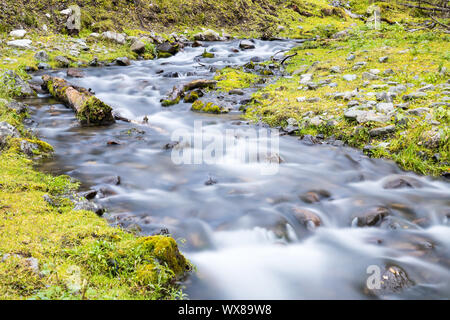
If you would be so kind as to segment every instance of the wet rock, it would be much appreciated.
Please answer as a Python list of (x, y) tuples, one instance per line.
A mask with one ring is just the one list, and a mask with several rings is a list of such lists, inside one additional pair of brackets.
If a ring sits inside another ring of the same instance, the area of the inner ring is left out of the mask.
[(126, 57), (120, 57), (115, 60), (115, 61), (117, 65), (122, 66), (127, 66), (131, 65), (131, 61)]
[(192, 47), (201, 47), (204, 45), (199, 41), (195, 41), (192, 43)]
[(35, 59), (39, 61), (47, 62), (49, 61), (49, 57), (46, 51), (40, 50), (42, 51), (38, 51), (34, 56)]
[(110, 31), (106, 31), (101, 34), (101, 37), (108, 40), (115, 42), (119, 44), (125, 44), (126, 40), (125, 36), (122, 34)]
[(84, 198), (88, 200), (91, 200), (95, 198), (98, 192), (97, 190), (90, 190), (86, 191), (78, 193), (79, 196)]
[(145, 52), (145, 43), (139, 40), (137, 40), (133, 42), (130, 48), (130, 50), (138, 54), (141, 54)]
[(310, 229), (313, 229), (320, 226), (322, 222), (318, 214), (313, 211), (303, 208), (294, 208), (293, 210), (293, 214), (297, 221), (301, 224)]
[(11, 125), (6, 122), (0, 122), (0, 148), (4, 146), (5, 145), (8, 138), (16, 138), (20, 137), (20, 135), (18, 131), (15, 127)]
[(82, 210), (87, 211), (91, 211), (95, 213), (100, 216), (105, 212), (105, 210), (102, 206), (97, 204), (93, 202), (91, 202), (85, 199), (81, 199), (80, 201), (75, 202), (74, 211), (80, 211)]
[(412, 177), (404, 176), (397, 177), (399, 176), (395, 177), (392, 177), (387, 179), (383, 184), (383, 188), (386, 189), (392, 189), (411, 188), (418, 188), (422, 187), (422, 183), (418, 180)]
[(301, 140), (303, 144), (308, 145), (313, 145), (321, 142), (320, 141), (320, 140), (315, 137), (311, 135), (304, 135), (304, 136)]
[(357, 220), (356, 225), (360, 227), (367, 226), (374, 226), (378, 224), (382, 221), (384, 217), (388, 216), (390, 214), (390, 210), (388, 208), (382, 207), (376, 207), (356, 217)]
[(84, 77), (84, 73), (81, 70), (73, 68), (69, 68), (67, 71), (67, 76), (72, 77), (80, 78)]
[(375, 137), (384, 136), (388, 134), (392, 133), (396, 131), (396, 129), (395, 125), (390, 125), (385, 127), (372, 129), (368, 132), (371, 137)]
[(113, 185), (120, 185), (121, 183), (121, 177), (119, 176), (112, 176), (102, 179), (102, 181), (103, 183)]
[(13, 40), (9, 41), (6, 43), (8, 46), (20, 49), (32, 49), (32, 45), (31, 47), (32, 41), (28, 39), (21, 39), (19, 40)]
[(174, 55), (178, 52), (180, 48), (178, 43), (165, 42), (161, 44), (160, 43), (157, 47), (157, 50), (158, 52), (167, 54)]
[(318, 202), (325, 198), (329, 198), (331, 196), (329, 192), (325, 190), (312, 190), (298, 196), (303, 201), (307, 203), (313, 203)]
[(405, 270), (395, 265), (387, 265), (382, 272), (381, 277), (380, 288), (371, 289), (369, 293), (379, 296), (384, 296), (396, 294), (400, 293), (404, 290), (414, 285), (414, 283), (408, 276)]
[(253, 49), (255, 48), (255, 46), (253, 42), (249, 40), (242, 40), (239, 45), (239, 48), (244, 50)]
[(213, 178), (214, 177), (209, 177), (209, 178), (206, 182), (205, 180), (205, 185), (209, 186), (212, 185), (216, 184), (218, 183), (217, 179)]

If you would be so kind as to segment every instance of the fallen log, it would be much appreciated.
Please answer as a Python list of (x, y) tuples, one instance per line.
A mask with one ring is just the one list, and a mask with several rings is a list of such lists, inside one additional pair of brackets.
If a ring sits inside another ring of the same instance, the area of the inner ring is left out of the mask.
[(115, 122), (111, 107), (94, 96), (94, 94), (87, 89), (73, 85), (61, 78), (55, 77), (48, 75), (43, 75), (42, 77), (43, 83), (42, 88), (50, 93), (52, 96), (61, 101), (67, 106), (71, 108), (75, 111), (77, 119), (83, 124), (90, 125), (107, 125)]
[(202, 79), (198, 79), (182, 85), (174, 86), (172, 91), (169, 95), (167, 99), (161, 101), (163, 106), (168, 106), (172, 105), (177, 104), (187, 91), (190, 91), (195, 89), (204, 88), (214, 88), (218, 81), (214, 80)]

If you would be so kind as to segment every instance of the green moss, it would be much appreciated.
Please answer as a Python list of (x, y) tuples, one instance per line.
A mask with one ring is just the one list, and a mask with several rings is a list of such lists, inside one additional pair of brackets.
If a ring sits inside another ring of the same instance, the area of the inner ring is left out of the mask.
[(94, 96), (89, 97), (82, 106), (77, 113), (77, 117), (82, 123), (93, 124), (103, 124), (110, 123), (114, 121), (112, 114), (112, 108)]
[(237, 89), (248, 88), (258, 80), (258, 76), (252, 73), (242, 71), (241, 69), (237, 69), (228, 67), (218, 71), (214, 79), (218, 81), (217, 84), (217, 88), (222, 91), (229, 91), (233, 89)]
[(222, 107), (219, 106), (211, 102), (209, 102), (205, 103), (200, 100), (197, 100), (192, 104), (191, 109), (192, 111), (208, 113), (212, 113), (216, 114), (227, 113), (228, 111)]
[(213, 58), (215, 57), (214, 53), (207, 52), (206, 50), (206, 48), (202, 54), (202, 57), (205, 58)]
[(172, 54), (168, 52), (158, 52), (158, 58), (168, 58), (172, 56)]
[(199, 99), (199, 93), (197, 91), (193, 91), (189, 93), (184, 97), (184, 102), (188, 103), (192, 103)]
[(179, 96), (178, 98), (177, 98), (173, 100), (169, 100), (167, 99), (162, 101), (161, 104), (162, 106), (167, 107), (173, 105), (178, 104), (180, 100)]

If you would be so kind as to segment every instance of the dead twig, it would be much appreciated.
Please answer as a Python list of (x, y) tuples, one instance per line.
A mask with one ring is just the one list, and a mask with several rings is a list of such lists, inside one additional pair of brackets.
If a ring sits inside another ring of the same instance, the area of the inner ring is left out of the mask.
[(281, 61), (280, 64), (283, 65), (286, 60), (297, 55), (298, 54), (296, 51), (296, 53), (289, 55), (285, 56)]

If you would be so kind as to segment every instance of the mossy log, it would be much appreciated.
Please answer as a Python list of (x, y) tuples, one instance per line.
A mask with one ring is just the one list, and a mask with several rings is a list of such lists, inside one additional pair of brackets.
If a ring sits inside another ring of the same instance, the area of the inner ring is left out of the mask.
[(162, 101), (162, 106), (171, 106), (169, 105), (177, 104), (186, 92), (196, 89), (205, 88), (214, 88), (218, 82), (216, 80), (202, 79), (198, 79), (182, 85), (174, 86), (172, 91), (169, 95), (167, 99)]
[(64, 79), (47, 75), (42, 75), (43, 83), (43, 89), (48, 90), (51, 95), (61, 101), (67, 106), (71, 108), (75, 111), (77, 119), (83, 124), (90, 125), (107, 125), (115, 122), (111, 107), (97, 98), (87, 89), (70, 84)]

